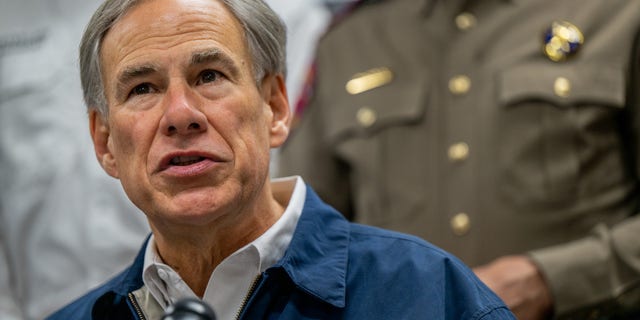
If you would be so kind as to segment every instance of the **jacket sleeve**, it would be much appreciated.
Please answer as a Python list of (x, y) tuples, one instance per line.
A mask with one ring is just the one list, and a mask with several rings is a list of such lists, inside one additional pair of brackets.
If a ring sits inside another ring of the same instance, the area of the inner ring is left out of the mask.
[[(569, 243), (532, 252), (530, 256), (541, 269), (551, 287), (555, 303), (555, 314), (560, 319), (592, 319), (607, 318), (611, 316), (628, 316), (632, 314), (640, 315), (640, 221), (640, 215), (636, 214), (611, 227), (604, 225), (597, 225), (588, 237)], [(640, 32), (637, 32), (631, 57), (628, 91), (628, 117), (632, 133), (628, 140), (629, 153), (634, 155), (636, 181), (640, 175), (640, 95)], [(640, 194), (636, 194), (636, 198), (640, 198)]]

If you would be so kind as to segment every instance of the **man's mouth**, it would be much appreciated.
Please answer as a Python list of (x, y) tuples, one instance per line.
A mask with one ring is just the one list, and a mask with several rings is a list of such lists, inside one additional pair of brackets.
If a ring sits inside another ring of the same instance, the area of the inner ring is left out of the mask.
[(225, 161), (214, 153), (210, 153), (203, 151), (180, 151), (167, 154), (161, 159), (155, 172), (163, 172), (171, 176), (182, 177), (195, 176), (203, 173), (213, 168), (218, 164)]
[(170, 165), (179, 166), (186, 166), (200, 162), (204, 160), (205, 160), (205, 158), (200, 156), (178, 156), (173, 158), (172, 158), (169, 163)]

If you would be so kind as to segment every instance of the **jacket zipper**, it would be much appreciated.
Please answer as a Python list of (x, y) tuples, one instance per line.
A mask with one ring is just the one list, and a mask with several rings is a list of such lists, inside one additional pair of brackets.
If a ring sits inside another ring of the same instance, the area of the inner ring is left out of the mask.
[(253, 294), (255, 291), (257, 287), (257, 285), (260, 281), (263, 275), (259, 274), (254, 280), (251, 285), (247, 294), (243, 300), (241, 305), (236, 314), (235, 320), (240, 320), (240, 317), (248, 302), (250, 298)]
[(141, 309), (134, 296), (133, 293), (128, 293), (128, 297), (134, 308), (140, 320), (146, 320), (145, 316), (144, 315), (141, 310)]

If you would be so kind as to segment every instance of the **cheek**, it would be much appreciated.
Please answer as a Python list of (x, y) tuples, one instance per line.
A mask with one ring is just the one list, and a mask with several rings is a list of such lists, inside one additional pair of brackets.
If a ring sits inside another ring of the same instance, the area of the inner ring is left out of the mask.
[(268, 121), (262, 111), (262, 109), (256, 106), (255, 108), (247, 112), (240, 114), (236, 114), (234, 118), (230, 115), (229, 119), (235, 119), (228, 126), (229, 128), (233, 128), (232, 135), (235, 131), (236, 138), (242, 141), (247, 147), (249, 152), (252, 153), (258, 152), (263, 150), (255, 150), (257, 149), (263, 148), (266, 141), (268, 144), (268, 129), (267, 125)]
[(255, 112), (247, 117), (241, 125), (243, 133), (239, 137), (246, 148), (246, 152), (249, 156), (249, 162), (257, 164), (267, 164), (269, 161), (271, 146), (270, 148), (269, 122), (265, 115), (259, 112)]
[[(115, 127), (119, 128), (112, 133), (113, 137), (114, 151), (117, 160), (123, 165), (119, 166), (121, 170), (131, 167), (139, 166), (141, 164), (137, 162), (141, 159), (131, 159), (141, 156), (147, 144), (149, 132), (143, 129), (146, 127), (143, 117), (138, 117), (131, 116), (127, 117), (122, 117), (126, 120), (114, 122)], [(125, 167), (121, 166), (126, 165)]]

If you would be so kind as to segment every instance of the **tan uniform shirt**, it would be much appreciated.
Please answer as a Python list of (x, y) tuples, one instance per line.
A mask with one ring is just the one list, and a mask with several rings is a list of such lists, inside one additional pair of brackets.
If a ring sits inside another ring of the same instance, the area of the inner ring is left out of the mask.
[[(555, 300), (556, 314), (583, 317), (615, 313), (640, 304), (640, 218), (632, 217), (638, 210), (640, 161), (638, 149), (640, 101), (638, 34), (640, 23), (640, 0), (489, 0), (479, 1), (396, 0), (390, 1), (368, 1), (334, 26), (320, 43), (313, 97), (287, 144), (282, 148), (280, 174), (301, 174), (324, 199), (358, 222), (416, 234), (457, 255), (473, 267), (503, 255), (530, 252), (550, 282)], [(544, 32), (555, 21), (569, 21), (584, 35), (584, 44), (564, 61), (554, 62), (543, 52)]]

